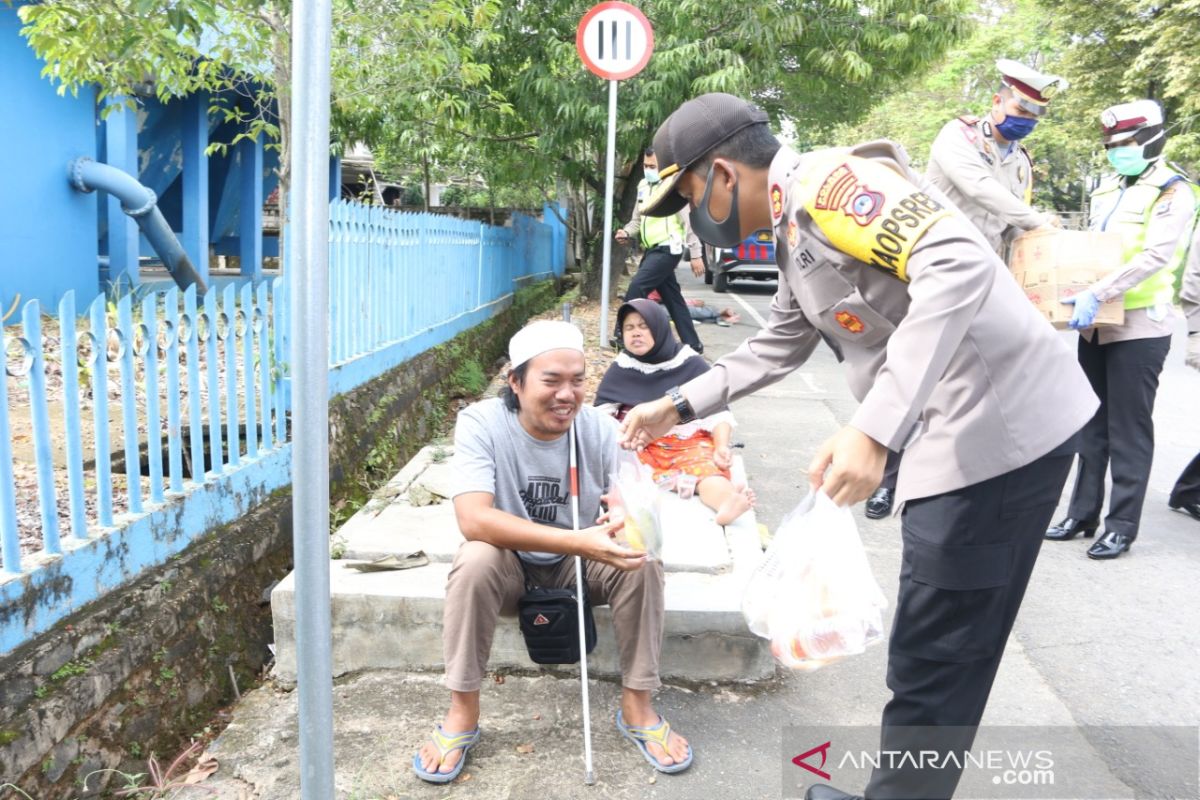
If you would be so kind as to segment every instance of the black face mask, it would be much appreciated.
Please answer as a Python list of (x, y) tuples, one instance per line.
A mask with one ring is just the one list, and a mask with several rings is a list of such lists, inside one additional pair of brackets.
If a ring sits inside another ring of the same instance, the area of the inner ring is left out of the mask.
[(731, 248), (737, 245), (742, 239), (738, 209), (738, 183), (734, 184), (731, 195), (731, 205), (729, 215), (720, 222), (714, 220), (708, 208), (715, 177), (715, 163), (709, 170), (703, 195), (698, 205), (690, 213), (690, 223), (692, 230), (701, 241), (716, 247)]

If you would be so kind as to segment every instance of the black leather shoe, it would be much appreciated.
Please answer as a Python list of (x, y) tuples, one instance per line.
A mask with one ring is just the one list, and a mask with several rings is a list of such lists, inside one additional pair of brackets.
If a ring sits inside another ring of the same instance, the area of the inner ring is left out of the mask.
[(1059, 541), (1067, 541), (1082, 533), (1085, 538), (1092, 538), (1099, 525), (1099, 521), (1083, 521), (1069, 517), (1058, 524), (1048, 529), (1043, 537), (1048, 540)]
[(889, 515), (891, 511), (894, 497), (894, 490), (886, 488), (878, 488), (866, 502), (865, 511), (865, 516), (870, 519), (881, 519)]
[(1130, 548), (1135, 537), (1111, 531), (1107, 531), (1088, 549), (1087, 554), (1089, 558), (1100, 560), (1115, 559)]
[(1173, 510), (1185, 513), (1200, 521), (1200, 503), (1194, 502), (1169, 502), (1169, 507)]
[(807, 789), (805, 796), (805, 800), (863, 800), (862, 795), (852, 795), (841, 791), (831, 786), (819, 784), (814, 784)]

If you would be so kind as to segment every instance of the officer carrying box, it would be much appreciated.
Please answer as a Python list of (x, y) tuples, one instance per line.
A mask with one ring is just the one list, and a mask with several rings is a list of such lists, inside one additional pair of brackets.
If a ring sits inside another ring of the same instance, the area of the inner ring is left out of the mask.
[[(728, 247), (759, 228), (774, 228), (780, 282), (766, 327), (702, 375), (629, 412), (624, 423), (623, 444), (641, 447), (677, 424), (711, 412), (782, 378), (805, 362), (823, 338), (846, 360), (851, 390), (861, 403), (848, 425), (824, 443), (808, 468), (809, 481), (843, 506), (864, 500), (879, 483), (887, 451), (906, 451), (896, 491), (902, 511), (903, 561), (886, 678), (894, 696), (883, 711), (882, 750), (969, 750), (1045, 532), (1067, 476), (1077, 434), (1098, 404), (1072, 352), (1028, 301), (986, 240), (934, 187), (911, 169), (902, 148), (887, 140), (802, 154), (780, 145), (768, 128), (766, 112), (730, 94), (707, 94), (685, 103), (661, 125), (654, 139), (662, 179), (641, 210), (648, 216), (672, 215), (690, 203), (692, 228), (705, 242)], [(962, 772), (944, 758), (940, 768), (917, 769), (904, 762), (874, 770), (866, 795), (873, 797), (949, 798)], [(831, 787), (815, 786), (807, 796), (816, 799), (852, 797)]]
[(1062, 227), (1058, 216), (1032, 209), (1032, 163), (1029, 154), (1018, 142), (1030, 133), (1045, 114), (1051, 97), (1067, 87), (1067, 81), (1057, 76), (1045, 74), (1012, 60), (1002, 59), (995, 62), (1003, 83), (993, 96), (991, 110), (984, 117), (964, 116), (947, 122), (931, 146), (927, 178), (947, 196), (983, 234), (993, 249), (1000, 253), (1005, 243), (1018, 232), (1048, 225)]
[[(926, 178), (950, 199), (983, 234), (994, 250), (1002, 255), (1005, 246), (1017, 232), (1047, 226), (1062, 227), (1057, 215), (1035, 211), (1030, 205), (1032, 197), (1032, 163), (1028, 152), (1018, 142), (1029, 134), (1046, 111), (1050, 97), (1067, 86), (1067, 81), (1057, 76), (1044, 74), (1013, 60), (1002, 59), (995, 62), (1003, 83), (992, 99), (992, 108), (985, 117), (962, 116), (946, 124), (932, 144)], [(866, 517), (873, 519), (883, 518), (892, 511), (901, 453), (889, 455), (882, 483), (866, 503)]]
[[(1045, 533), (1047, 539), (1066, 542), (1081, 534), (1090, 539), (1100, 525), (1107, 473), (1111, 470), (1112, 485), (1103, 533), (1086, 553), (1091, 559), (1110, 560), (1129, 550), (1138, 533), (1154, 450), (1153, 408), (1160, 374), (1170, 346), (1173, 316), (1174, 275), (1187, 253), (1196, 207), (1195, 186), (1162, 156), (1166, 138), (1162, 109), (1155, 101), (1146, 99), (1112, 106), (1101, 113), (1101, 138), (1114, 173), (1104, 177), (1090, 197), (1089, 230), (1119, 232), (1124, 245), (1122, 265), (1073, 298), (1074, 312), (1069, 326), (1080, 331), (1077, 356), (1102, 404), (1083, 432), (1079, 467), (1066, 518)], [(1123, 297), (1125, 316), (1122, 325), (1092, 327), (1100, 303)]]

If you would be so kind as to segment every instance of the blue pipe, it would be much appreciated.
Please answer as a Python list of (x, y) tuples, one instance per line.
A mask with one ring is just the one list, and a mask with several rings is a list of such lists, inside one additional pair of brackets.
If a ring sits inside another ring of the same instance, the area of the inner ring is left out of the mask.
[(70, 183), (76, 190), (86, 193), (98, 190), (106, 192), (120, 200), (123, 211), (133, 218), (180, 288), (184, 290), (195, 284), (197, 296), (203, 296), (207, 288), (202, 276), (198, 273), (181, 244), (158, 208), (156, 194), (127, 173), (113, 166), (97, 162), (87, 157), (80, 157), (71, 162), (69, 169)]

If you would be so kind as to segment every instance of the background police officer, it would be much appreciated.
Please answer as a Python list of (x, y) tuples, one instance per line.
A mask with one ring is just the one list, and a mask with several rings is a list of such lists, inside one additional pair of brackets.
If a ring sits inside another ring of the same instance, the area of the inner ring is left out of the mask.
[(614, 234), (618, 243), (626, 243), (632, 237), (637, 237), (644, 252), (637, 271), (631, 281), (624, 297), (626, 301), (647, 297), (653, 289), (658, 291), (682, 342), (701, 354), (703, 349), (675, 274), (675, 270), (686, 245), (693, 273), (698, 277), (705, 273), (701, 253), (701, 244), (690, 229), (686, 209), (677, 214), (662, 218), (642, 217), (641, 208), (650, 193), (651, 187), (658, 182), (657, 161), (653, 149), (646, 149), (643, 158), (644, 178), (639, 182), (637, 200), (631, 220)]
[[(1170, 345), (1174, 272), (1185, 255), (1195, 211), (1193, 188), (1185, 176), (1162, 158), (1165, 136), (1161, 106), (1149, 99), (1112, 106), (1101, 114), (1102, 140), (1114, 173), (1105, 177), (1090, 197), (1089, 230), (1119, 232), (1125, 249), (1122, 266), (1073, 298), (1075, 306), (1070, 326), (1080, 331), (1078, 358), (1102, 404), (1085, 430), (1079, 453), (1080, 464), (1066, 519), (1046, 532), (1047, 540), (1070, 540), (1080, 533), (1091, 538), (1099, 525), (1107, 472), (1111, 467), (1112, 487), (1103, 536), (1086, 551), (1092, 559), (1113, 559), (1127, 551), (1137, 536), (1154, 448), (1153, 408), (1159, 376)], [(1123, 297), (1124, 324), (1091, 328), (1100, 303)]]
[[(1200, 371), (1200, 226), (1193, 233), (1180, 293), (1181, 304), (1187, 321), (1188, 338), (1185, 365)], [(1200, 521), (1200, 455), (1196, 455), (1185, 468), (1174, 485), (1168, 501), (1169, 507), (1187, 514)]]
[[(993, 98), (991, 111), (986, 117), (962, 116), (944, 125), (931, 147), (927, 178), (949, 198), (984, 235), (995, 250), (1001, 254), (1006, 242), (1018, 231), (1050, 225), (1062, 226), (1058, 216), (1035, 211), (1030, 205), (1032, 194), (1032, 165), (1028, 152), (1017, 143), (1031, 132), (1045, 112), (1050, 96), (1067, 85), (1065, 79), (1041, 73), (1016, 61), (1004, 59), (995, 62), (1003, 83)], [(883, 518), (891, 512), (901, 456), (893, 452), (888, 458), (882, 483), (866, 503), (865, 515), (872, 519)]]
[(998, 253), (1014, 233), (1049, 225), (1062, 226), (1058, 216), (1032, 209), (1032, 164), (1029, 154), (1018, 142), (1032, 131), (1046, 111), (1049, 98), (1068, 85), (1064, 79), (1039, 72), (1016, 61), (1001, 59), (995, 63), (1002, 76), (1002, 85), (993, 96), (991, 109), (984, 117), (964, 116), (946, 123), (931, 146), (927, 176), (974, 224)]
[[(678, 423), (702, 415), (780, 379), (804, 363), (823, 338), (845, 357), (851, 389), (861, 404), (848, 425), (823, 444), (809, 466), (809, 481), (842, 506), (862, 501), (878, 485), (888, 450), (906, 450), (896, 494), (902, 503), (903, 556), (896, 613), (890, 638), (887, 681), (894, 694), (883, 713), (883, 750), (969, 750), (1054, 505), (1068, 473), (1075, 436), (1098, 405), (1074, 356), (1035, 310), (981, 234), (909, 166), (900, 146), (885, 142), (801, 154), (781, 145), (769, 132), (766, 113), (730, 94), (709, 94), (684, 103), (660, 128), (654, 140), (662, 181), (642, 208), (645, 215), (673, 214), (690, 202), (692, 227), (704, 241), (724, 247), (763, 227), (774, 227), (780, 283), (766, 327), (702, 375), (656, 401), (634, 407), (624, 420), (626, 446), (645, 444)], [(873, 771), (868, 796), (941, 798), (953, 795), (961, 769), (913, 770), (902, 765)], [(810, 787), (809, 798), (848, 798), (835, 788)]]

